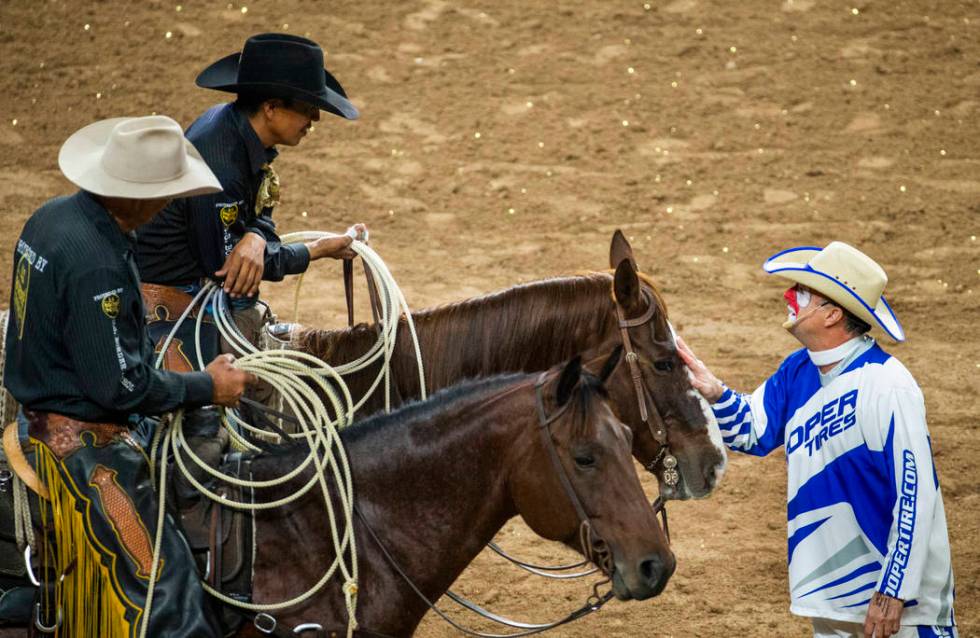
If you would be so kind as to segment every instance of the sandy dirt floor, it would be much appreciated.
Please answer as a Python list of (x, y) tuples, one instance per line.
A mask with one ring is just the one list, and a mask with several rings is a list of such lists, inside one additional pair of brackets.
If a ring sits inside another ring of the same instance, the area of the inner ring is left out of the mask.
[[(357, 220), (370, 224), (373, 244), (393, 270), (414, 308), (454, 300), (537, 278), (605, 268), (611, 231), (623, 228), (645, 269), (662, 285), (675, 325), (719, 376), (742, 391), (752, 390), (796, 345), (783, 330), (782, 284), (761, 272), (760, 263), (779, 248), (841, 239), (858, 245), (883, 264), (890, 276), (889, 297), (909, 336), (907, 344), (886, 346), (906, 364), (924, 389), (952, 543), (961, 636), (980, 635), (978, 431), (980, 269), (980, 2), (963, 0), (848, 0), (715, 0), (552, 2), (535, 0), (366, 2), (362, 0), (219, 2), (79, 2), (4, 0), (0, 5), (0, 135), (1, 269), (10, 273), (13, 244), (25, 219), (43, 200), (72, 190), (56, 168), (57, 148), (72, 131), (99, 118), (161, 112), (186, 124), (223, 95), (194, 87), (195, 73), (257, 32), (283, 29), (324, 43), (328, 63), (363, 113), (355, 124), (327, 116), (299, 148), (285, 149), (277, 162), (285, 198), (276, 215), (281, 229), (340, 229)], [(785, 465), (779, 450), (766, 459), (734, 456), (721, 486), (709, 500), (674, 505), (670, 513), (678, 570), (662, 597), (641, 603), (612, 603), (601, 613), (556, 633), (566, 636), (807, 636), (810, 623), (789, 614), (785, 561)], [(461, 576), (457, 589), (499, 612), (537, 620), (555, 618), (584, 601), (589, 585), (558, 585), (525, 575), (486, 554)], [(312, 325), (340, 326), (343, 314), (338, 265), (326, 264), (307, 277), (301, 319)], [(501, 533), (502, 544), (529, 557), (568, 557), (515, 522)], [(286, 315), (293, 288), (279, 284), (264, 291)], [(453, 635), (444, 624), (428, 619), (419, 634), (430, 637)], [(10, 279), (4, 277), (0, 292), (7, 299)]]

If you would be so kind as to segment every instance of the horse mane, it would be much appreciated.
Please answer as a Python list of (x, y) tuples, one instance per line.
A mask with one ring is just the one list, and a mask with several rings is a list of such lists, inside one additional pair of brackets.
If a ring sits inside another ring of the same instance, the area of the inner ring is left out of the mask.
[[(614, 304), (598, 303), (612, 293), (612, 274), (608, 272), (592, 272), (584, 274), (537, 280), (469, 299), (445, 304), (413, 312), (413, 320), (418, 325), (426, 324), (426, 330), (419, 330), (420, 345), (425, 361), (432, 362), (427, 368), (431, 387), (444, 387), (450, 380), (481, 376), (495, 372), (544, 370), (559, 361), (568, 360), (582, 349), (582, 343), (590, 335), (598, 334), (615, 316)], [(294, 337), (294, 346), (326, 361), (336, 363), (350, 361), (361, 355), (378, 336), (373, 325), (359, 324), (355, 327), (339, 330), (304, 329)], [(657, 287), (647, 274), (638, 274), (666, 315), (666, 305)], [(399, 329), (398, 350), (411, 348), (404, 316)], [(471, 353), (471, 357), (459, 357), (461, 351)]]
[(419, 422), (427, 421), (439, 415), (478, 400), (490, 398), (494, 394), (522, 380), (528, 380), (530, 375), (512, 373), (488, 377), (463, 380), (459, 383), (431, 394), (426, 399), (410, 401), (386, 413), (381, 411), (358, 421), (341, 432), (346, 444), (392, 426), (407, 427)]
[[(346, 446), (365, 438), (377, 435), (392, 427), (405, 428), (430, 421), (440, 416), (469, 406), (475, 403), (493, 399), (495, 395), (502, 394), (523, 382), (530, 384), (538, 375), (511, 373), (467, 380), (431, 394), (427, 399), (408, 402), (389, 412), (378, 412), (342, 430), (340, 434)], [(596, 398), (608, 399), (608, 393), (600, 379), (587, 371), (582, 370), (580, 379), (568, 399), (573, 416), (572, 425), (576, 433), (583, 432), (588, 422), (587, 417)], [(258, 457), (277, 465), (284, 461), (292, 462), (292, 457), (306, 454), (305, 450), (294, 444), (272, 445)]]

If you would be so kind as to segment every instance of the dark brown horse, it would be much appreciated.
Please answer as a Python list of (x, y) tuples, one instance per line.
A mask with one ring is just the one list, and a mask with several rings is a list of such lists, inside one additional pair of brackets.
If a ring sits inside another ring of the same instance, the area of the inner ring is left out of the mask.
[[(509, 519), (519, 514), (538, 535), (584, 551), (579, 537), (583, 517), (601, 540), (588, 545), (611, 575), (613, 591), (620, 600), (648, 598), (660, 594), (674, 570), (675, 560), (657, 520), (645, 498), (630, 458), (632, 432), (611, 413), (602, 381), (582, 370), (577, 357), (559, 372), (551, 373), (537, 388), (540, 375), (514, 374), (466, 382), (386, 415), (377, 415), (341, 433), (351, 466), (356, 502), (364, 520), (354, 517), (360, 574), (357, 617), (363, 630), (391, 636), (410, 636), (429, 608), (406, 582), (410, 580), (431, 602), (439, 598)], [(311, 494), (283, 509), (258, 514), (254, 596), (258, 603), (293, 597), (318, 579), (334, 555), (332, 542), (325, 536), (323, 502)], [(318, 623), (328, 631), (345, 628), (347, 615), (340, 583), (336, 580), (301, 606), (275, 615), (280, 628), (287, 630), (303, 623)], [(257, 456), (252, 465), (254, 479), (271, 478), (294, 466), (297, 460), (290, 455)], [(293, 489), (287, 486), (263, 493), (261, 499), (277, 497), (276, 491)], [(240, 635), (257, 635), (249, 627)], [(365, 531), (365, 521), (378, 537)]]
[[(598, 273), (536, 281), (477, 298), (412, 313), (425, 363), (426, 388), (431, 392), (465, 379), (504, 373), (542, 371), (581, 352), (588, 368), (593, 369), (616, 347), (624, 343), (619, 314), (626, 319), (650, 318), (626, 330), (636, 352), (636, 368), (642, 376), (641, 386), (652, 398), (648, 423), (642, 419), (639, 392), (627, 363), (621, 363), (608, 384), (615, 414), (634, 431), (634, 456), (660, 478), (661, 495), (666, 498), (697, 498), (709, 494), (720, 478), (727, 460), (716, 422), (705, 401), (691, 388), (686, 369), (679, 358), (663, 300), (649, 278), (638, 273), (630, 245), (618, 230), (611, 241), (610, 262), (616, 274)], [(345, 330), (304, 330), (293, 335), (293, 346), (335, 365), (351, 361), (367, 351), (377, 338), (375, 325), (361, 324)], [(416, 361), (406, 322), (402, 320), (391, 365), (394, 384), (393, 401), (419, 398), (420, 392)], [(674, 487), (663, 482), (662, 447), (653, 434), (659, 416), (663, 422), (670, 451), (679, 460), (680, 482)], [(378, 372), (378, 367), (346, 377), (354, 397), (363, 396)], [(383, 407), (383, 393), (377, 390), (362, 410), (368, 414)]]

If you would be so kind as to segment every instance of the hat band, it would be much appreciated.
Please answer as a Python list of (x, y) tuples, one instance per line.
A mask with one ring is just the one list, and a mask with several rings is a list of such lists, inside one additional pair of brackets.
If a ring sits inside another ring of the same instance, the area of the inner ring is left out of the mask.
[[(821, 271), (816, 270), (808, 264), (801, 265), (793, 265), (793, 267), (783, 268), (772, 272), (793, 271), (800, 271), (815, 274), (825, 278), (835, 284), (842, 290), (847, 292), (867, 310), (874, 316), (875, 310), (859, 295), (854, 291), (840, 282), (837, 278)], [(880, 295), (878, 300), (883, 301), (883, 299)]]

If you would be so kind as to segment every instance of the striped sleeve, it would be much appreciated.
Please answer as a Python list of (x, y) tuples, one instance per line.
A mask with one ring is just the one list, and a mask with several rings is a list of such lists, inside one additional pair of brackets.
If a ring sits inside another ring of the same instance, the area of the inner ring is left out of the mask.
[(727, 387), (717, 402), (711, 406), (718, 423), (725, 445), (733, 450), (758, 456), (765, 456), (783, 444), (784, 440), (785, 421), (782, 417), (782, 392), (777, 373), (751, 394), (741, 394)]

